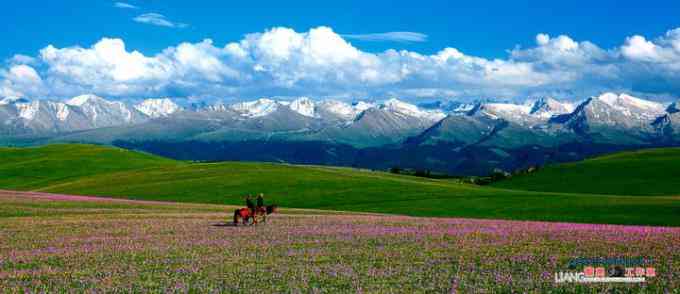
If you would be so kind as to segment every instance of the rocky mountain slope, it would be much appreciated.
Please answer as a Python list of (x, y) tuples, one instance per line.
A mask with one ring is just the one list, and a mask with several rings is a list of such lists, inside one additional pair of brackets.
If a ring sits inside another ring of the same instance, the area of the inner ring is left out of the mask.
[(88, 142), (108, 144), (131, 144), (135, 146), (170, 143), (179, 146), (183, 144), (220, 144), (218, 149), (205, 151), (212, 156), (197, 159), (222, 159), (220, 152), (241, 152), (242, 146), (257, 146), (258, 142), (270, 142), (257, 150), (279, 160), (296, 162), (296, 158), (312, 156), (290, 150), (312, 148), (307, 153), (318, 153), (313, 158), (335, 157), (333, 163), (379, 167), (394, 165), (421, 166), (447, 170), (457, 170), (456, 163), (472, 166), (477, 161), (481, 171), (494, 167), (513, 168), (555, 160), (570, 160), (607, 151), (642, 147), (675, 145), (680, 143), (680, 109), (677, 103), (665, 104), (644, 100), (625, 94), (606, 93), (574, 104), (546, 97), (519, 104), (491, 102), (470, 103), (440, 102), (418, 106), (395, 99), (378, 102), (356, 102), (351, 104), (336, 100), (317, 101), (304, 97), (290, 101), (262, 99), (231, 104), (203, 104), (181, 107), (169, 99), (147, 99), (133, 105), (92, 95), (82, 95), (63, 102), (17, 98), (6, 98), (0, 101), (0, 137), (4, 143), (16, 138), (33, 143), (62, 142)]

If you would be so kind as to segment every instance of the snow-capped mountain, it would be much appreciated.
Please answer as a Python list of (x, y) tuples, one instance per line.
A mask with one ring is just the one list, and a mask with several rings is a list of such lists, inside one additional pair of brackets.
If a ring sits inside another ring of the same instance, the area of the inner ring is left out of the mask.
[(433, 101), (435, 102), (421, 103), (417, 105), (420, 109), (429, 110), (438, 110), (445, 113), (459, 113), (468, 112), (473, 109), (474, 109), (476, 105), (481, 104), (481, 102), (468, 103), (456, 101)]
[(503, 103), (485, 103), (480, 105), (478, 111), (494, 119), (504, 119), (508, 121), (515, 122), (523, 122), (530, 118), (530, 107), (523, 105)]
[(571, 131), (575, 134), (589, 141), (597, 143), (632, 145), (641, 145), (659, 140), (659, 129), (655, 123), (658, 119), (666, 114), (666, 108), (662, 104), (637, 98), (624, 94), (606, 93), (596, 97), (590, 97), (576, 107), (572, 113), (554, 116), (550, 119), (549, 124), (554, 127), (563, 127)]
[[(384, 168), (394, 166), (430, 167), (454, 172), (469, 171), (482, 174), (490, 168), (501, 167), (510, 170), (530, 164), (540, 164), (554, 160), (574, 160), (598, 153), (630, 148), (680, 145), (680, 107), (678, 102), (663, 104), (622, 94), (605, 93), (573, 104), (546, 97), (516, 104), (487, 101), (473, 103), (439, 102), (417, 105), (395, 99), (374, 102), (358, 101), (351, 103), (333, 100), (316, 100), (304, 97), (284, 102), (266, 98), (236, 103), (194, 104), (182, 108), (169, 99), (148, 99), (132, 105), (92, 95), (82, 95), (63, 102), (36, 99), (8, 98), (0, 100), (0, 138), (9, 143), (14, 139), (24, 142), (86, 142), (121, 145), (144, 150), (201, 150), (201, 152), (182, 152), (183, 159), (222, 160), (262, 160), (350, 165)], [(203, 152), (206, 148), (216, 148), (211, 152)], [(201, 154), (213, 154), (205, 158)]]
[(33, 101), (35, 102), (21, 103), (13, 103), (13, 104), (16, 108), (18, 111), (18, 115), (19, 117), (27, 120), (31, 120), (35, 117), (38, 112), (40, 105), (40, 101)]
[[(263, 98), (258, 100), (235, 103), (228, 107), (246, 117), (261, 117), (271, 114), (282, 107), (286, 107), (295, 112), (305, 117), (336, 120), (336, 119), (345, 120), (353, 120), (358, 114), (367, 109), (374, 107), (374, 105), (364, 102), (359, 102), (354, 105), (350, 105), (344, 102), (333, 100), (326, 100), (317, 102), (307, 97), (301, 97), (291, 101), (278, 101), (271, 99)], [(213, 108), (219, 109), (223, 107), (216, 104)]]
[(281, 105), (281, 103), (270, 99), (263, 98), (255, 101), (243, 102), (237, 103), (230, 106), (230, 108), (245, 117), (258, 117), (265, 116), (273, 112), (278, 109)]
[(479, 103), (475, 105), (463, 105), (451, 112), (458, 113), (463, 112), (469, 115), (484, 115), (493, 119), (501, 119), (513, 123), (530, 127), (545, 123), (551, 118), (557, 115), (567, 114), (575, 110), (572, 104), (565, 102), (561, 102), (551, 98), (541, 98), (533, 102), (529, 101), (523, 104), (501, 103)]
[(160, 99), (147, 99), (138, 104), (135, 105), (134, 108), (147, 116), (152, 118), (165, 117), (170, 115), (176, 112), (181, 110), (181, 108), (171, 100), (167, 98)]
[[(169, 99), (147, 99), (133, 105), (105, 99), (91, 94), (74, 97), (64, 102), (41, 100), (30, 101), (22, 98), (7, 98), (0, 100), (0, 130), (3, 135), (12, 134), (49, 133), (58, 135), (63, 133), (108, 127), (128, 128), (134, 126), (136, 132), (128, 137), (139, 136), (140, 141), (145, 139), (141, 130), (152, 129), (160, 134), (177, 134), (175, 140), (209, 138), (213, 140), (239, 141), (264, 138), (282, 140), (322, 141), (366, 147), (403, 143), (411, 137), (421, 138), (410, 142), (454, 141), (469, 144), (495, 144), (499, 146), (548, 145), (578, 138), (582, 140), (620, 144), (640, 144), (668, 137), (668, 132), (680, 132), (677, 115), (680, 111), (677, 103), (665, 104), (649, 101), (623, 94), (605, 93), (599, 96), (588, 98), (577, 105), (546, 97), (519, 104), (491, 102), (479, 102), (471, 104), (447, 102), (436, 102), (419, 106), (396, 99), (374, 102), (359, 101), (351, 103), (333, 100), (319, 101), (304, 97), (284, 102), (266, 98), (236, 103), (196, 104), (184, 109)], [(185, 132), (171, 129), (179, 126), (193, 131)], [(206, 126), (199, 128), (191, 126), (197, 124)], [(116, 136), (99, 136), (109, 139)], [(164, 120), (158, 123), (153, 120)]]
[(680, 141), (680, 107), (679, 102), (675, 102), (668, 105), (666, 109), (666, 113), (655, 120), (652, 124), (655, 129), (660, 136), (661, 141), (666, 142), (672, 143), (676, 141)]
[(358, 101), (359, 102), (352, 103), (352, 107), (358, 112), (361, 112), (368, 109), (376, 107), (377, 106), (373, 103), (372, 102)]
[(404, 102), (393, 98), (386, 101), (382, 104), (379, 107), (395, 114), (408, 116), (433, 122), (440, 120), (446, 116), (442, 111), (434, 110), (423, 110), (415, 105)]
[(309, 98), (305, 97), (302, 97), (292, 101), (288, 106), (289, 107), (294, 111), (302, 115), (309, 117), (316, 117), (315, 107), (315, 103)]
[(662, 104), (637, 98), (624, 94), (617, 95), (612, 93), (606, 93), (599, 96), (590, 98), (583, 102), (571, 113), (555, 117), (551, 121), (564, 124), (579, 132), (587, 131), (592, 128), (604, 128), (627, 129), (636, 132), (646, 131), (654, 120), (666, 113), (666, 109)]
[(82, 95), (63, 102), (40, 100), (29, 101), (23, 98), (4, 98), (0, 104), (1, 131), (4, 135), (8, 133), (18, 135), (58, 134), (68, 132), (127, 124), (128, 125), (142, 122), (146, 119), (145, 115), (129, 107), (121, 102), (111, 102), (94, 95)]
[(5, 114), (0, 116), (3, 121), (1, 133), (9, 133), (17, 135), (46, 134), (66, 132), (92, 128), (92, 126), (82, 112), (75, 107), (59, 102), (40, 100), (30, 101), (26, 100), (22, 100), (0, 106), (3, 111), (0, 111)]
[(545, 119), (548, 119), (554, 116), (569, 113), (574, 110), (574, 105), (570, 103), (565, 102), (561, 102), (555, 99), (551, 98), (540, 98), (533, 103), (529, 112), (529, 114)]
[(664, 113), (666, 108), (660, 103), (650, 101), (641, 99), (625, 94), (617, 95), (613, 93), (605, 93), (596, 98), (598, 100), (609, 105), (619, 113), (627, 117), (637, 120), (648, 120), (653, 119)]
[(67, 101), (66, 104), (78, 107), (92, 123), (93, 127), (105, 127), (126, 124), (132, 124), (140, 122), (147, 118), (144, 114), (120, 101), (110, 101), (98, 96), (90, 94), (78, 96)]
[(203, 102), (199, 103), (192, 103), (188, 109), (189, 111), (198, 112), (222, 112), (233, 111), (230, 105), (226, 104), (222, 102), (218, 102), (213, 104), (209, 104)]
[(356, 107), (347, 103), (335, 100), (326, 100), (318, 103), (317, 102), (315, 111), (318, 115), (320, 117), (333, 120), (348, 121), (354, 120), (359, 113), (368, 108), (362, 106), (359, 108)]
[(446, 116), (445, 114), (437, 110), (424, 110), (414, 105), (395, 99), (390, 99), (382, 103), (376, 104), (364, 102), (356, 102), (351, 105), (335, 101), (318, 103), (323, 105), (326, 113), (332, 113), (337, 117), (342, 117), (346, 121), (342, 124), (332, 125), (315, 133), (307, 135), (307, 139), (334, 142), (364, 147), (379, 146), (389, 144), (400, 144), (407, 138), (418, 134)]

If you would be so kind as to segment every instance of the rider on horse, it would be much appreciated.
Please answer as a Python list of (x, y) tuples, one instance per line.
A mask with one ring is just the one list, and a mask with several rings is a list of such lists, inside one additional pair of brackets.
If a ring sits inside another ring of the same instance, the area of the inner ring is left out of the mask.
[(256, 210), (254, 209), (256, 208), (254, 203), (253, 202), (252, 196), (249, 193), (246, 198), (246, 204), (248, 208), (249, 210), (250, 208), (250, 213), (254, 215)]
[(258, 214), (266, 223), (266, 215), (274, 213), (277, 209), (277, 205), (272, 205), (264, 206), (264, 196), (261, 192), (257, 198), (257, 207), (254, 202), (253, 198), (250, 194), (245, 197), (247, 208), (236, 209), (234, 213), (234, 224), (237, 225), (239, 220), (243, 220), (244, 224), (247, 224), (248, 220), (252, 220), (254, 224), (258, 224)]
[(264, 197), (263, 193), (260, 193), (257, 198), (257, 211), (260, 211), (264, 206)]

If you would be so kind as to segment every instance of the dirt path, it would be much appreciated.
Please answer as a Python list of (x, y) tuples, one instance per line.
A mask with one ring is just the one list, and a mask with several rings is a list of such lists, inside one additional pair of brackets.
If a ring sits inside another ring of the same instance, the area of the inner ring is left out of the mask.
[(92, 202), (103, 202), (112, 203), (110, 202), (133, 204), (175, 205), (179, 203), (158, 201), (138, 200), (123, 199), (119, 198), (87, 196), (82, 196), (62, 194), (56, 194), (40, 192), (20, 191), (0, 190), (0, 198), (27, 198), (57, 201), (69, 201)]

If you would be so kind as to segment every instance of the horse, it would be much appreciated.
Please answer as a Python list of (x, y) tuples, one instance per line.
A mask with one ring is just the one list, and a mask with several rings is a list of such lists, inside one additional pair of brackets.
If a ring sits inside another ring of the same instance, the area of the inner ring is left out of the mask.
[(238, 227), (239, 219), (241, 219), (244, 225), (247, 225), (250, 221), (252, 219), (254, 223), (254, 213), (248, 208), (241, 208), (235, 210), (233, 218), (234, 224), (234, 225)]
[(273, 213), (277, 210), (277, 205), (268, 205), (266, 206), (258, 207), (254, 210), (246, 208), (235, 209), (233, 221), (235, 226), (238, 226), (239, 220), (240, 219), (244, 225), (253, 224), (258, 224), (257, 217), (261, 216), (264, 222), (266, 222), (266, 216)]
[(274, 205), (270, 205), (257, 207), (255, 215), (255, 223), (257, 223), (257, 215), (261, 216), (263, 222), (267, 223), (266, 222), (267, 215), (274, 213), (277, 209), (277, 207), (274, 203)]

